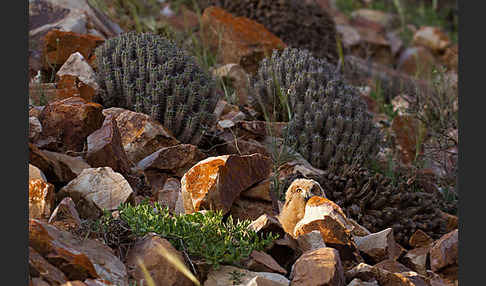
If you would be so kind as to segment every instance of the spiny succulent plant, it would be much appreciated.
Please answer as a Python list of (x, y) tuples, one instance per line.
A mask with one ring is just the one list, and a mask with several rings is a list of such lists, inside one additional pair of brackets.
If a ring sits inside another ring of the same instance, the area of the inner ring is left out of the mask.
[(328, 13), (317, 4), (304, 1), (286, 0), (202, 0), (200, 7), (205, 8), (209, 6), (218, 6), (237, 16), (246, 17), (264, 25), (267, 29), (277, 36), (289, 46), (296, 48), (307, 49), (311, 51), (314, 56), (325, 59), (334, 64), (336, 64), (339, 58), (337, 49), (336, 38), (336, 29), (334, 20)]
[(197, 145), (200, 141), (206, 128), (213, 124), (215, 119), (213, 112), (219, 96), (215, 91), (215, 81), (196, 64), (195, 59), (179, 48), (170, 40), (159, 36), (147, 33), (140, 34), (133, 32), (129, 32), (110, 39), (96, 49), (97, 81), (100, 87), (100, 93), (97, 101), (105, 107), (120, 107), (147, 114), (161, 123), (172, 132), (180, 141)]
[(340, 74), (336, 71), (336, 67), (329, 63), (325, 60), (314, 57), (309, 51), (292, 48), (286, 48), (281, 52), (274, 50), (271, 57), (262, 60), (256, 75), (251, 78), (250, 85), (250, 94), (249, 103), (258, 111), (267, 115), (275, 121), (288, 121), (292, 112), (296, 106), (297, 102), (305, 102), (306, 94), (306, 89), (317, 90), (319, 85), (323, 86), (328, 82), (341, 78)]

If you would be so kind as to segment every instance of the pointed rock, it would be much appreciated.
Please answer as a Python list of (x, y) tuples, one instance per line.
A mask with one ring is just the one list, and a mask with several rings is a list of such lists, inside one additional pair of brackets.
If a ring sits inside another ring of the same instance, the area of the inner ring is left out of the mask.
[(34, 249), (29, 246), (29, 269), (30, 273), (33, 273), (50, 283), (46, 285), (52, 285), (57, 286), (62, 284), (67, 281), (67, 278), (62, 271), (57, 268), (51, 264)]
[(332, 248), (327, 247), (304, 253), (294, 264), (290, 277), (292, 277), (292, 286), (304, 285), (309, 286), (345, 286), (345, 279), (343, 269), (338, 251)]
[(81, 221), (78, 213), (75, 207), (74, 201), (69, 197), (67, 197), (61, 200), (61, 201), (54, 210), (51, 215), (48, 221), (48, 223), (52, 223), (56, 221), (63, 220), (68, 220), (73, 222), (79, 227), (81, 227)]
[(55, 227), (51, 225), (35, 219), (29, 219), (29, 245), (52, 264), (63, 272), (69, 280), (83, 280), (89, 278), (100, 278), (110, 281), (118, 286), (128, 286), (128, 279), (125, 265), (113, 254), (111, 249), (105, 245), (95, 240), (87, 239), (81, 241), (68, 232), (59, 230)]
[(446, 267), (451, 266), (458, 265), (458, 229), (455, 230), (444, 235), (438, 240), (435, 242), (430, 250), (430, 265), (432, 271), (437, 272)]
[(176, 257), (182, 262), (184, 261), (182, 254), (177, 251), (167, 240), (156, 235), (148, 235), (136, 242), (127, 255), (127, 260), (126, 264), (130, 275), (141, 285), (147, 284), (144, 273), (138, 262), (139, 259), (147, 270), (157, 286), (190, 286), (194, 284), (191, 281), (177, 269), (163, 256), (158, 251), (168, 252)]
[(355, 241), (358, 249), (362, 253), (371, 259), (372, 263), (375, 264), (382, 261), (386, 259), (391, 259), (396, 260), (400, 256), (402, 251), (395, 241), (392, 228), (387, 228), (385, 230), (362, 237), (355, 237)]
[(181, 180), (183, 204), (186, 213), (192, 213), (204, 209), (222, 210), (226, 214), (239, 194), (243, 191), (266, 178), (270, 172), (271, 162), (270, 158), (257, 154), (243, 156), (233, 155), (227, 155), (215, 157), (211, 157), (199, 162), (186, 172)]
[(70, 196), (74, 201), (81, 217), (86, 218), (97, 218), (101, 215), (103, 210), (116, 210), (121, 203), (125, 203), (128, 198), (133, 192), (128, 182), (124, 179), (122, 175), (113, 171), (110, 167), (101, 167), (99, 168), (91, 168), (83, 170), (81, 174), (60, 190), (60, 196)]

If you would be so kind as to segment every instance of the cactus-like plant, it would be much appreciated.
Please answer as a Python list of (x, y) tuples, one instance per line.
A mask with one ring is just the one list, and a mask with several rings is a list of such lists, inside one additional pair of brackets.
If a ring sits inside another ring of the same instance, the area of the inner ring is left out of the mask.
[(180, 141), (197, 145), (201, 139), (206, 128), (214, 123), (215, 118), (213, 114), (219, 95), (215, 92), (215, 81), (196, 64), (195, 59), (179, 48), (170, 40), (153, 34), (129, 32), (110, 39), (96, 49), (97, 81), (100, 87), (100, 92), (97, 101), (105, 107), (120, 107), (147, 114), (161, 123), (173, 133)]
[(267, 29), (280, 38), (283, 42), (292, 47), (311, 51), (314, 56), (325, 59), (331, 63), (336, 64), (339, 58), (338, 54), (335, 23), (331, 15), (317, 4), (307, 1), (282, 0), (200, 0), (200, 7), (205, 8), (209, 6), (216, 6), (220, 7), (234, 15), (251, 19), (263, 25)]
[(251, 78), (250, 85), (250, 104), (258, 111), (267, 115), (276, 121), (288, 121), (298, 102), (304, 102), (309, 99), (306, 90), (318, 90), (319, 86), (323, 86), (327, 83), (334, 80), (340, 79), (341, 75), (336, 72), (336, 67), (329, 63), (325, 60), (314, 57), (309, 51), (292, 48), (286, 48), (281, 52), (274, 50), (271, 57), (262, 60), (256, 75)]

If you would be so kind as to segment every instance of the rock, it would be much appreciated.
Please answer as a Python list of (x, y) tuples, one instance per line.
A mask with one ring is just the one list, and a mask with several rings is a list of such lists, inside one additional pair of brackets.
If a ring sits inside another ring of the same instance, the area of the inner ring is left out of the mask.
[(30, 143), (28, 143), (29, 153), (29, 163), (38, 168), (44, 173), (47, 179), (47, 181), (53, 182), (58, 180), (57, 176), (54, 169), (55, 162), (48, 158), (44, 153), (44, 152), (37, 148), (34, 144)]
[(193, 11), (187, 8), (186, 5), (182, 4), (179, 6), (176, 13), (170, 9), (170, 4), (168, 4), (161, 13), (161, 21), (167, 23), (172, 28), (180, 32), (185, 32), (192, 31), (198, 28), (200, 23), (199, 24), (199, 19), (197, 14)]
[(110, 282), (105, 280), (99, 279), (88, 279), (84, 280), (84, 282), (86, 285), (87, 286), (111, 286), (114, 285)]
[(401, 71), (413, 76), (420, 78), (431, 78), (433, 71), (437, 64), (437, 61), (435, 57), (430, 51), (423, 47), (419, 46), (411, 47), (404, 50), (401, 54), (398, 60), (397, 66), (397, 70)]
[(87, 278), (99, 278), (110, 281), (116, 285), (123, 286), (128, 286), (127, 272), (124, 264), (113, 254), (111, 249), (100, 242), (90, 239), (79, 240), (68, 232), (59, 230), (51, 225), (35, 219), (29, 219), (29, 245), (52, 264), (63, 272), (69, 280), (83, 280)]
[(90, 134), (87, 138), (87, 150), (86, 159), (92, 167), (110, 167), (115, 171), (127, 176), (130, 172), (130, 167), (131, 163), (128, 158), (122, 146), (120, 133), (116, 121), (113, 116), (108, 116), (103, 123), (102, 127)]
[(403, 280), (401, 281), (406, 281), (410, 284), (407, 285), (420, 286), (429, 286), (427, 282), (426, 283), (426, 278), (422, 276), (415, 272), (411, 271), (410, 272), (396, 273), (394, 274), (397, 276), (401, 278)]
[(53, 102), (45, 107), (39, 117), (43, 130), (41, 135), (43, 142), (37, 141), (38, 147), (45, 146), (50, 150), (63, 153), (67, 151), (72, 151), (79, 152), (83, 151), (87, 136), (101, 127), (104, 119), (102, 112), (102, 106), (98, 104), (86, 101), (79, 97), (73, 97), (62, 100)]
[(76, 226), (81, 227), (81, 221), (78, 213), (75, 206), (74, 202), (71, 197), (67, 197), (61, 200), (61, 201), (54, 210), (51, 215), (48, 221), (48, 223), (52, 223), (56, 221), (63, 220), (68, 220), (76, 224)]
[(385, 230), (362, 237), (355, 237), (355, 240), (358, 250), (365, 255), (375, 264), (380, 262), (386, 259), (391, 259), (396, 260), (400, 256), (402, 251), (395, 241), (392, 228), (387, 228)]
[(334, 244), (351, 247), (353, 249), (356, 247), (351, 234), (353, 227), (347, 220), (346, 216), (338, 205), (331, 201), (325, 198), (315, 196), (308, 200), (305, 206), (305, 216), (295, 225), (294, 232), (296, 237), (315, 230), (320, 231), (326, 245), (330, 244)]
[(338, 286), (345, 285), (345, 280), (344, 273), (340, 258), (338, 251), (332, 248), (326, 247), (327, 248), (322, 248), (312, 251), (306, 252), (294, 263), (290, 277), (292, 286), (302, 285), (306, 285), (310, 286), (314, 285), (331, 286)]
[[(98, 91), (99, 87), (96, 81), (96, 75), (92, 67), (88, 63), (81, 53), (75, 52), (69, 56), (69, 57), (56, 74), (56, 75), (61, 83), (65, 77), (67, 79), (72, 79), (73, 87), (77, 89), (80, 97), (88, 101), (93, 101), (96, 92)], [(71, 95), (66, 97), (73, 96)]]
[(141, 261), (150, 274), (157, 286), (181, 286), (185, 285), (189, 286), (194, 284), (189, 279), (178, 270), (163, 256), (158, 252), (160, 251), (167, 252), (174, 256), (182, 262), (184, 261), (182, 254), (175, 249), (167, 240), (156, 235), (147, 235), (142, 239), (138, 240), (127, 255), (127, 260), (126, 264), (128, 269), (128, 273), (141, 285), (145, 285), (147, 282), (144, 273), (138, 263), (138, 258)]
[(387, 32), (386, 31), (385, 36), (388, 41), (390, 45), (391, 52), (393, 57), (396, 57), (402, 49), (403, 49), (404, 45), (403, 41), (399, 35), (400, 31), (399, 30), (397, 31), (393, 31)]
[[(379, 283), (380, 286), (423, 286), (427, 285), (420, 282), (426, 283), (424, 281), (420, 281), (418, 277), (414, 277), (414, 272), (410, 273), (409, 276), (402, 273), (393, 273), (378, 267), (374, 267), (364, 263), (361, 263), (356, 266), (350, 270), (345, 273), (346, 279), (350, 281), (357, 278), (363, 281), (369, 282), (375, 280)], [(417, 284), (413, 283), (412, 281), (416, 282)]]
[(253, 135), (257, 138), (263, 138), (267, 136), (282, 137), (284, 133), (284, 129), (288, 123), (286, 122), (277, 122), (255, 121), (237, 121), (237, 126)]
[(456, 44), (449, 47), (445, 50), (443, 55), (440, 58), (441, 62), (446, 65), (449, 69), (453, 71), (458, 72), (458, 57), (459, 59), (458, 52), (458, 44)]
[(352, 54), (358, 56), (362, 58), (370, 58), (375, 62), (382, 65), (389, 66), (393, 64), (394, 60), (391, 51), (390, 43), (388, 41), (381, 32), (378, 32), (376, 28), (360, 21), (359, 25), (355, 25), (354, 27), (360, 36), (360, 40), (359, 44), (351, 48)]
[(348, 222), (352, 225), (353, 225), (352, 235), (360, 237), (370, 235), (371, 233), (370, 231), (363, 226), (359, 225), (356, 221), (351, 218), (348, 218)]
[(101, 167), (99, 168), (91, 168), (83, 170), (81, 174), (60, 190), (61, 196), (70, 196), (75, 203), (81, 217), (86, 218), (97, 218), (101, 215), (103, 210), (116, 210), (121, 203), (125, 203), (129, 197), (133, 192), (128, 182), (124, 179), (122, 175), (113, 171), (110, 167)]
[(75, 281), (69, 281), (61, 285), (62, 286), (87, 286), (86, 284), (81, 281), (77, 280)]
[(59, 67), (64, 64), (73, 53), (79, 52), (88, 62), (92, 61), (91, 57), (94, 56), (94, 52), (95, 48), (103, 43), (105, 39), (92, 35), (88, 35), (58, 30), (50, 30), (45, 36), (44, 40), (43, 53), (44, 57), (43, 68), (47, 70), (52, 66)]
[(50, 283), (45, 285), (60, 285), (67, 281), (67, 278), (62, 271), (57, 268), (51, 264), (36, 251), (36, 250), (29, 246), (29, 272), (35, 274), (35, 276), (39, 276), (46, 281)]
[(375, 267), (388, 271), (392, 273), (399, 273), (412, 271), (412, 270), (399, 262), (395, 260), (391, 259), (386, 259), (374, 265), (374, 267)]
[(418, 120), (410, 115), (406, 115), (402, 116), (395, 116), (392, 122), (391, 128), (395, 135), (398, 146), (397, 146), (400, 151), (400, 157), (403, 163), (408, 164), (412, 163), (416, 157), (416, 149), (419, 142), (423, 143), (423, 139), (425, 135), (425, 127), (423, 127)]
[(30, 118), (29, 116), (29, 142), (35, 142), (39, 137), (42, 132), (42, 126), (40, 122), (37, 117), (35, 117), (31, 116)]
[(253, 199), (266, 201), (268, 202), (272, 202), (272, 199), (270, 194), (271, 190), (271, 179), (267, 178), (256, 185), (246, 190), (241, 193), (241, 197)]
[(250, 81), (249, 75), (246, 72), (240, 65), (234, 63), (230, 63), (220, 67), (216, 69), (211, 73), (216, 76), (225, 79), (225, 78), (230, 80), (235, 91), (236, 95), (239, 105), (248, 105), (248, 88)]
[(35, 277), (34, 278), (33, 277), (31, 281), (32, 283), (28, 285), (30, 286), (50, 286), (49, 283), (45, 282), (42, 278)]
[(298, 245), (299, 251), (303, 253), (307, 251), (311, 251), (322, 248), (325, 248), (326, 246), (321, 234), (319, 230), (315, 230), (299, 236), (297, 239), (297, 243)]
[(266, 232), (266, 233), (270, 232), (277, 233), (282, 237), (283, 237), (283, 233), (279, 221), (273, 216), (267, 214), (263, 214), (255, 220), (251, 221), (253, 222), (247, 227), (250, 229), (258, 233)]
[(148, 115), (118, 108), (103, 109), (103, 114), (106, 116), (113, 114), (116, 120), (121, 136), (122, 145), (130, 161), (136, 164), (141, 160), (163, 147), (169, 147), (179, 144), (179, 141), (164, 127), (158, 122), (152, 119)]
[(41, 170), (35, 166), (29, 163), (29, 181), (33, 179), (39, 179), (44, 181), (47, 182), (47, 180), (45, 176)]
[(365, 282), (357, 278), (353, 279), (347, 286), (380, 286), (377, 281), (373, 279), (373, 280), (369, 282)]
[(165, 182), (164, 187), (163, 185), (162, 189), (156, 191), (155, 195), (158, 203), (159, 203), (163, 206), (167, 206), (169, 209), (169, 211), (174, 212), (176, 205), (176, 203), (178, 199), (181, 194), (181, 185), (179, 180), (174, 178), (168, 178)]
[(441, 217), (446, 223), (446, 231), (450, 232), (458, 228), (458, 217), (454, 215), (441, 211), (439, 211), (439, 213)]
[(57, 177), (60, 182), (67, 183), (73, 179), (80, 174), (83, 170), (91, 167), (83, 158), (79, 156), (75, 157), (60, 153), (56, 152), (52, 152), (47, 150), (43, 150), (42, 153), (53, 162), (54, 166), (54, 172), (56, 173)]
[(455, 230), (444, 235), (438, 240), (435, 242), (430, 250), (430, 265), (432, 271), (437, 272), (446, 267), (451, 266), (458, 265), (458, 229)]
[(251, 254), (248, 262), (244, 263), (246, 269), (257, 272), (274, 272), (279, 273), (285, 275), (287, 274), (287, 270), (286, 270), (278, 264), (273, 257), (268, 254), (264, 252), (254, 250)]
[(182, 196), (185, 212), (190, 213), (204, 209), (222, 210), (226, 214), (239, 194), (243, 191), (266, 178), (270, 172), (271, 162), (270, 158), (257, 154), (240, 156), (236, 155), (226, 155), (215, 157), (211, 157), (199, 162), (186, 172), (182, 178), (181, 183)]
[(424, 26), (414, 33), (412, 43), (415, 45), (420, 45), (425, 47), (431, 50), (431, 51), (439, 53), (445, 50), (450, 44), (450, 40), (448, 36), (442, 31), (437, 27), (428, 26)]
[(29, 218), (45, 219), (49, 218), (54, 205), (55, 193), (54, 186), (44, 180), (40, 179), (29, 179)]
[(257, 201), (252, 199), (248, 199), (241, 197), (236, 198), (233, 203), (228, 213), (235, 219), (244, 220), (254, 220), (261, 216), (262, 214), (273, 215), (274, 211), (271, 202), (261, 201)]
[(354, 20), (358, 19), (362, 19), (380, 25), (382, 29), (388, 29), (397, 24), (399, 24), (397, 17), (389, 13), (384, 12), (379, 10), (369, 9), (356, 9), (351, 14), (351, 18)]
[[(36, 104), (43, 108), (47, 104), (58, 100), (63, 99), (75, 94), (79, 95), (79, 90), (75, 89), (72, 84), (66, 84), (65, 82), (51, 83), (43, 83), (29, 82), (29, 100), (32, 104)], [(40, 113), (39, 109), (30, 109), (35, 111), (35, 113)], [(34, 116), (38, 117), (38, 115), (33, 115), (29, 114), (30, 116)]]
[(426, 271), (427, 269), (426, 265), (427, 257), (430, 247), (420, 247), (409, 250), (407, 253), (401, 260), (403, 263), (414, 271), (422, 275), (426, 275)]
[(345, 25), (337, 24), (336, 27), (336, 31), (340, 36), (343, 47), (348, 50), (355, 46), (359, 45), (361, 41), (361, 37), (359, 33), (353, 26), (349, 25)]
[(225, 286), (229, 285), (250, 286), (288, 286), (291, 282), (284, 276), (276, 273), (260, 272), (254, 272), (232, 266), (223, 265), (217, 270), (211, 270), (208, 275), (207, 279), (203, 285), (206, 286)]
[(424, 232), (421, 230), (419, 229), (415, 231), (415, 233), (410, 237), (409, 242), (409, 244), (412, 248), (425, 247), (430, 245), (434, 242), (432, 238)]
[(137, 167), (138, 170), (144, 171), (148, 169), (154, 169), (168, 173), (169, 173), (177, 177), (181, 177), (192, 167), (199, 161), (206, 157), (195, 145), (185, 144), (178, 144), (178, 145), (167, 147), (163, 147), (143, 159), (138, 162)]
[(253, 73), (257, 71), (259, 61), (265, 57), (271, 55), (273, 49), (282, 49), (287, 46), (281, 40), (270, 32), (262, 25), (252, 20), (242, 17), (234, 17), (229, 13), (217, 7), (209, 7), (204, 10), (201, 19), (201, 24), (203, 28), (202, 38), (205, 43), (213, 48), (218, 48), (218, 54), (223, 64), (235, 63), (239, 65), (249, 73)]

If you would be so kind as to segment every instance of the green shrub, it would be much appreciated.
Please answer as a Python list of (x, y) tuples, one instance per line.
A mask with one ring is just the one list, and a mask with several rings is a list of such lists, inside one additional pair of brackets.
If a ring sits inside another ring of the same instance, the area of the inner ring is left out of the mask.
[(224, 223), (222, 212), (208, 211), (204, 213), (198, 213), (179, 215), (171, 215), (168, 210), (157, 203), (153, 205), (146, 202), (135, 206), (124, 204), (119, 207), (120, 219), (125, 222), (136, 236), (142, 236), (150, 232), (154, 232), (167, 239), (177, 250), (186, 251), (192, 258), (202, 258), (209, 264), (216, 268), (221, 264), (237, 264), (240, 260), (248, 257), (253, 250), (262, 250), (278, 237), (270, 233), (267, 237), (260, 236), (248, 227), (251, 221), (234, 221), (230, 215)]

